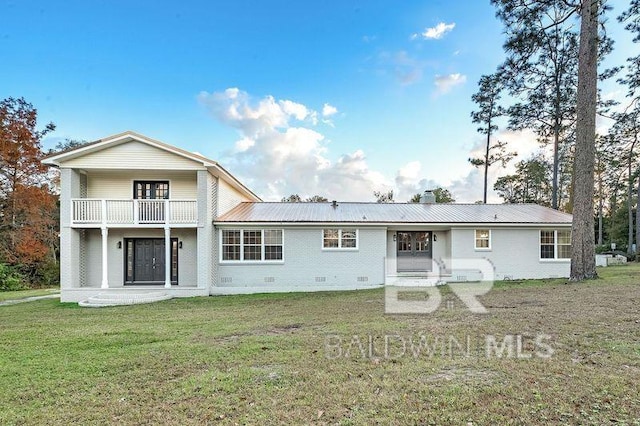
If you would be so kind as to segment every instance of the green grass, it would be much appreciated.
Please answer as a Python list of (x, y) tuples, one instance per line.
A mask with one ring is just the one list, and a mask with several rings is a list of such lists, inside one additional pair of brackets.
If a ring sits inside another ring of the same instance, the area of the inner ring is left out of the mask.
[(53, 294), (59, 292), (59, 288), (43, 288), (41, 289), (22, 290), (16, 291), (0, 291), (0, 302), (8, 300), (15, 300), (22, 299), (30, 297), (41, 296)]
[[(204, 424), (468, 424), (640, 424), (640, 265), (600, 269), (601, 278), (580, 285), (560, 280), (501, 283), (481, 299), (489, 314), (471, 314), (450, 292), (444, 291), (442, 308), (429, 315), (385, 315), (383, 290), (303, 294), (231, 296), (174, 300), (147, 305), (90, 310), (48, 299), (0, 308), (0, 424)], [(502, 340), (505, 335), (523, 335), (521, 356), (533, 355), (529, 358), (486, 356), (487, 335)], [(412, 355), (421, 336), (444, 343)], [(550, 353), (534, 345), (535, 336), (542, 334), (554, 352), (549, 359), (537, 355)], [(389, 343), (385, 357), (385, 335)], [(404, 355), (400, 338), (407, 346)], [(373, 350), (369, 355), (369, 337)]]

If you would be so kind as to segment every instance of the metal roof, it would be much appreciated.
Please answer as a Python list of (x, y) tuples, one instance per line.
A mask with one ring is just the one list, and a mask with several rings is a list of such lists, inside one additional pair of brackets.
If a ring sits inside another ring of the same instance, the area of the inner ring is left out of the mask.
[(335, 208), (331, 202), (321, 203), (252, 202), (244, 202), (216, 219), (216, 223), (357, 223), (365, 224), (386, 223), (392, 224), (413, 223), (467, 224), (474, 223), (511, 224), (571, 224), (572, 215), (534, 204), (462, 204), (382, 203), (366, 203), (338, 202)]

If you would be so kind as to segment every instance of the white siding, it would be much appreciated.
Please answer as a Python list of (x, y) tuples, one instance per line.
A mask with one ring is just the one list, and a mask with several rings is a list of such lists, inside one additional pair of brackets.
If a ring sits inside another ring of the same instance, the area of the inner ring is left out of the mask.
[[(125, 259), (124, 238), (164, 238), (164, 230), (142, 229), (125, 230), (121, 229), (110, 229), (108, 237), (108, 275), (109, 287), (124, 287), (124, 265)], [(178, 250), (178, 287), (196, 287), (197, 256), (196, 235), (195, 230), (189, 229), (176, 229), (171, 231), (171, 237), (183, 242), (183, 248)], [(99, 229), (86, 230), (87, 240), (86, 247), (88, 248), (86, 257), (87, 265), (86, 269), (87, 273), (86, 281), (87, 287), (100, 287), (102, 276), (101, 266), (102, 258), (101, 233)], [(117, 249), (118, 240), (123, 242), (123, 248)]]
[(230, 210), (234, 207), (242, 202), (247, 201), (252, 201), (247, 197), (232, 187), (232, 186), (222, 179), (218, 179), (218, 202), (217, 215), (220, 216)]
[(118, 145), (63, 162), (60, 167), (71, 168), (94, 169), (136, 169), (185, 170), (194, 170), (205, 168), (201, 163), (138, 141), (129, 141)]
[(374, 287), (384, 283), (385, 236), (386, 232), (384, 228), (368, 229), (359, 228), (359, 249), (355, 251), (336, 251), (322, 250), (322, 228), (284, 228), (284, 262), (280, 264), (257, 263), (253, 264), (219, 264), (216, 286), (211, 293), (234, 293), (288, 291), (309, 291)]
[(133, 199), (133, 184), (134, 180), (169, 180), (170, 199), (197, 199), (197, 175), (195, 171), (171, 171), (167, 172), (159, 171), (128, 171), (119, 172), (107, 171), (90, 171), (88, 175), (88, 185), (87, 198)]
[[(475, 250), (475, 229), (452, 229), (451, 236), (452, 257), (461, 259), (472, 258), (485, 258), (491, 261), (495, 267), (496, 279), (501, 280), (506, 278), (515, 279), (533, 279), (557, 277), (568, 277), (570, 272), (570, 260), (540, 260), (539, 228), (513, 228), (509, 229), (499, 228), (491, 228), (491, 250)], [(454, 279), (457, 272), (453, 271)]]

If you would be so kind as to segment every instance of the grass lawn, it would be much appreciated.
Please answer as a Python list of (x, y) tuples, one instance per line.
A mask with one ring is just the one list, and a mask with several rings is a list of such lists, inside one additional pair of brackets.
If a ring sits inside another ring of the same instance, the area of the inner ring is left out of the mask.
[(59, 288), (44, 288), (42, 289), (21, 290), (17, 291), (0, 291), (0, 302), (8, 300), (13, 300), (22, 299), (30, 297), (50, 295), (50, 294), (59, 293)]
[[(303, 294), (232, 296), (174, 300), (148, 305), (93, 309), (47, 300), (0, 307), (0, 424), (143, 424), (440, 424), (640, 424), (640, 265), (600, 269), (601, 279), (582, 284), (568, 284), (563, 280), (500, 284), (481, 299), (489, 314), (472, 314), (445, 288), (441, 309), (429, 315), (384, 315), (384, 290)], [(487, 341), (499, 343), (491, 349), (487, 357)]]

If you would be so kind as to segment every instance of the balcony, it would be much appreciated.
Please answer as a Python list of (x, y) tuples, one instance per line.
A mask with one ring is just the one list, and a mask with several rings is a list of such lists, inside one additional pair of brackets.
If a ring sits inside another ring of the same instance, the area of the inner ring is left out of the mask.
[(197, 227), (198, 221), (197, 200), (178, 200), (170, 199), (164, 200), (128, 199), (71, 199), (71, 226), (78, 228), (123, 227), (163, 227), (167, 225), (174, 227)]

